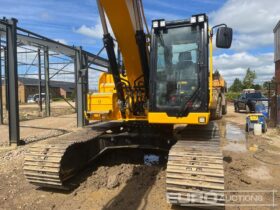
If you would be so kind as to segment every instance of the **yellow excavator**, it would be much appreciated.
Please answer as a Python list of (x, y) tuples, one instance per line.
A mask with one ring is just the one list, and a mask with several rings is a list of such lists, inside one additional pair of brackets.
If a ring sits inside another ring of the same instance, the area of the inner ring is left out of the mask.
[[(35, 144), (30, 149), (25, 157), (24, 172), (29, 182), (39, 186), (67, 189), (67, 181), (88, 164), (108, 150), (127, 148), (149, 149), (169, 151), (166, 174), (166, 194), (168, 202), (179, 205), (187, 205), (192, 204), (207, 205), (212, 204), (223, 205), (224, 176), (223, 165), (223, 157), (220, 148), (218, 127), (210, 122), (210, 118), (219, 119), (225, 112), (226, 103), (224, 95), (225, 83), (220, 75), (214, 79), (212, 63), (212, 40), (215, 28), (216, 33), (216, 47), (221, 48), (230, 48), (232, 40), (232, 29), (223, 24), (215, 26), (210, 29), (207, 16), (203, 14), (194, 15), (187, 19), (170, 21), (163, 19), (153, 20), (151, 31), (146, 22), (142, 0), (97, 0), (104, 36), (103, 40), (110, 65), (109, 71), (100, 75), (97, 93), (88, 94), (88, 105), (85, 114), (88, 120), (93, 120), (99, 122), (82, 130), (57, 139)], [(180, 124), (187, 125), (186, 129), (174, 130), (174, 126)], [(212, 196), (204, 194), (216, 192), (215, 200)], [(115, 55), (118, 49), (121, 56)]]

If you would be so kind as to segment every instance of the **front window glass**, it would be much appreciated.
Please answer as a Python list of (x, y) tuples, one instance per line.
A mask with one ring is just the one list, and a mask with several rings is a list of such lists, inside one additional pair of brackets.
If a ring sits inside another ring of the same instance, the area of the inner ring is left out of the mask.
[(247, 94), (247, 98), (263, 98), (262, 94), (259, 92), (255, 92), (257, 93), (249, 93)]
[(181, 27), (179, 28), (169, 29), (160, 32), (156, 35), (157, 45), (157, 57), (156, 80), (156, 104), (158, 108), (175, 108), (180, 107), (190, 99), (199, 87), (198, 66), (199, 48), (200, 32), (191, 27)]

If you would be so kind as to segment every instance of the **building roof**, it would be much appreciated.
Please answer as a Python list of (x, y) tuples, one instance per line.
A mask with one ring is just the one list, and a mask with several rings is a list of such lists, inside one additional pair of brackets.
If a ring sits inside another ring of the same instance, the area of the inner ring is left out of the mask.
[(277, 24), (273, 30), (274, 34), (280, 27), (280, 19)]
[[(71, 82), (59, 81), (51, 80), (50, 83), (50, 87), (53, 87), (62, 88), (67, 92), (72, 92), (75, 88), (75, 83)], [(19, 77), (18, 80), (20, 82), (24, 85), (27, 86), (37, 86), (39, 81), (38, 79), (34, 78)], [(41, 80), (41, 85), (44, 86), (45, 86), (45, 80)], [(6, 83), (4, 82), (6, 81), (2, 80), (2, 84)]]

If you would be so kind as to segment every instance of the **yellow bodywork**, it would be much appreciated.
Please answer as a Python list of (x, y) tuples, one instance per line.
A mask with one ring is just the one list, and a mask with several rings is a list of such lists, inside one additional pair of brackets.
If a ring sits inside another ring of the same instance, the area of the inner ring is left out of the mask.
[(213, 82), (213, 87), (225, 87), (226, 86), (225, 81), (221, 76), (219, 79), (214, 79)]
[(133, 1), (129, 0), (100, 0), (100, 2), (105, 11), (108, 18), (116, 39), (118, 43), (118, 46), (122, 54), (127, 76), (128, 81), (133, 85), (134, 81), (142, 75), (142, 70), (139, 51), (138, 48), (135, 36), (136, 32), (136, 26), (133, 7)]
[[(142, 120), (150, 122), (148, 123), (171, 124), (208, 124), (210, 112), (200, 113), (190, 113), (185, 117), (170, 117), (165, 113), (156, 112), (150, 113), (147, 106), (145, 116), (135, 117), (126, 107), (126, 119), (122, 119), (118, 105), (117, 96), (113, 80), (112, 75), (104, 73), (100, 75), (98, 92), (96, 93), (88, 94), (88, 109), (86, 113), (88, 120), (122, 120), (126, 121), (135, 120)], [(114, 4), (111, 0), (99, 0), (100, 3), (106, 14), (122, 54), (126, 72), (126, 78), (131, 84), (142, 75), (140, 56), (135, 36), (136, 32), (136, 24), (135, 15), (133, 7), (133, 1), (129, 0), (114, 0)], [(213, 71), (212, 60), (212, 41), (210, 38), (209, 50), (210, 52), (209, 57), (209, 80), (204, 82), (209, 82), (210, 95), (209, 100), (210, 105), (212, 102), (212, 75)], [(202, 117), (205, 121), (199, 121)]]
[[(209, 40), (209, 107), (213, 106), (213, 50), (212, 37), (210, 37)], [(210, 31), (209, 32), (210, 34)]]
[[(127, 111), (127, 119), (122, 119), (120, 111), (118, 104), (117, 96), (113, 79), (112, 74), (102, 73), (99, 78), (98, 91), (97, 93), (88, 94), (88, 105), (87, 109), (86, 116), (88, 120), (122, 120), (127, 121), (142, 120), (150, 122), (148, 123), (165, 124), (209, 124), (210, 112), (196, 113), (190, 113), (185, 117), (169, 117), (166, 113), (156, 112), (149, 112), (147, 109), (147, 115), (142, 117), (136, 117)], [(209, 59), (209, 64), (210, 72), (209, 76), (210, 100), (209, 107), (211, 107), (211, 102), (217, 100), (213, 100), (212, 94), (217, 93), (212, 89), (213, 85), (213, 79), (212, 72), (213, 74), (212, 57), (212, 42), (210, 39), (209, 50), (210, 48)], [(204, 117), (205, 121), (201, 122), (200, 123), (199, 119)], [(125, 79), (129, 79), (128, 75)]]
[(102, 73), (99, 78), (98, 88), (98, 92), (96, 93), (89, 93), (87, 96), (87, 107), (86, 118), (89, 120), (116, 120), (121, 118), (121, 117), (117, 103), (117, 95), (116, 93), (112, 75), (106, 73)]
[[(94, 93), (88, 94), (88, 105), (87, 109), (86, 116), (88, 120), (120, 120), (129, 121), (142, 120), (150, 122), (148, 123), (163, 124), (208, 124), (209, 120), (210, 112), (198, 113), (189, 113), (187, 117), (169, 117), (166, 113), (154, 112), (148, 112), (147, 116), (141, 117), (136, 117), (130, 114), (129, 112), (127, 113), (129, 117), (125, 119), (122, 119), (119, 107), (118, 106), (117, 94), (114, 88), (115, 86), (113, 82), (112, 74), (102, 73), (99, 79), (98, 92)], [(199, 119), (204, 117), (204, 121), (200, 122)]]
[[(148, 114), (148, 121), (151, 123), (156, 123), (163, 124), (161, 123), (168, 124), (207, 124), (209, 123), (209, 119), (210, 113), (207, 112), (203, 113), (189, 113), (187, 117), (170, 117), (165, 113), (157, 113), (153, 112)], [(199, 122), (200, 117), (201, 118), (203, 118), (206, 120), (203, 122)]]

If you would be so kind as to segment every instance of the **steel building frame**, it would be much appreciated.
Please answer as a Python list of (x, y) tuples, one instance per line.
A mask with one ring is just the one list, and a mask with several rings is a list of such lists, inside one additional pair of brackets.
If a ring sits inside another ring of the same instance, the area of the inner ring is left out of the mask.
[[(10, 144), (20, 145), (19, 115), (18, 92), (18, 72), (17, 65), (27, 65), (24, 63), (18, 63), (17, 58), (17, 47), (29, 46), (37, 48), (37, 50), (30, 50), (31, 53), (37, 53), (37, 55), (34, 59), (38, 58), (38, 65), (39, 92), (41, 92), (41, 75), (42, 77), (41, 68), (41, 51), (43, 51), (44, 59), (45, 92), (46, 96), (45, 104), (46, 110), (46, 116), (51, 116), (50, 103), (50, 79), (62, 72), (66, 74), (75, 74), (76, 93), (77, 127), (85, 126), (88, 123), (84, 116), (84, 112), (86, 109), (87, 103), (87, 99), (86, 95), (88, 91), (88, 70), (91, 69), (103, 72), (104, 71), (90, 66), (93, 64), (107, 70), (109, 69), (109, 64), (108, 60), (94, 54), (83, 50), (81, 47), (69, 46), (40, 35), (17, 26), (17, 20), (13, 18), (9, 19), (5, 19), (0, 20), (0, 38), (6, 38), (6, 46), (3, 47), (5, 64), (5, 76), (8, 93), (6, 95), (7, 99), (6, 102), (9, 118), (9, 142)], [(50, 52), (54, 52), (69, 57), (74, 63), (74, 72), (65, 72), (64, 68), (58, 69), (56, 73), (50, 77), (50, 62), (49, 60)], [(0, 76), (1, 80), (0, 85), (0, 124), (3, 124), (3, 111), (1, 83), (2, 81), (2, 54), (0, 50)], [(33, 62), (28, 65), (36, 66)], [(0, 39), (1, 48), (2, 48), (2, 44)], [(40, 111), (42, 108), (40, 105)]]

